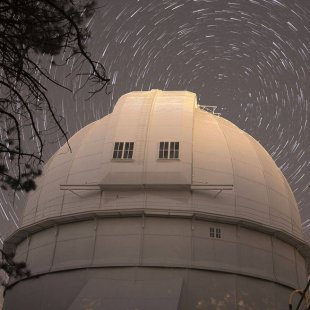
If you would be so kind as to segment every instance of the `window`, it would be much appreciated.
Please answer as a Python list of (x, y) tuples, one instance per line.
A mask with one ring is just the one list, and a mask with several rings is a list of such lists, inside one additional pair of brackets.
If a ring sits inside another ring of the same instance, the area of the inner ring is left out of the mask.
[(133, 155), (134, 142), (115, 142), (113, 155), (113, 159), (132, 159)]
[(211, 227), (210, 230), (210, 237), (213, 238), (215, 237), (215, 232), (213, 227)]
[(210, 238), (215, 238), (220, 239), (221, 237), (221, 228), (218, 228), (210, 227)]
[(179, 142), (160, 142), (159, 149), (159, 159), (178, 159), (179, 157)]
[(160, 142), (159, 157), (160, 159), (164, 158), (168, 158), (169, 150), (169, 142)]
[(126, 159), (132, 159), (133, 155), (133, 153), (134, 143), (132, 142), (126, 142), (125, 145), (123, 158)]

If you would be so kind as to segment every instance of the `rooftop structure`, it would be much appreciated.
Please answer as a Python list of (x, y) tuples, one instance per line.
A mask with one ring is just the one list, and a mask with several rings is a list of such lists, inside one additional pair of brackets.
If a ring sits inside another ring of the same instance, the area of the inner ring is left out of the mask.
[(4, 309), (157, 309), (286, 309), (290, 291), (305, 286), (309, 253), (309, 246), (303, 239), (298, 208), (292, 192), (285, 178), (270, 156), (257, 141), (226, 119), (198, 107), (195, 94), (187, 91), (152, 91), (132, 92), (121, 97), (111, 114), (85, 127), (70, 139), (71, 153), (65, 143), (47, 163), (39, 180), (37, 190), (29, 195), (23, 218), (22, 227), (6, 240), (4, 248), (16, 252), (16, 260), (26, 261), (32, 273), (32, 277), (12, 284), (6, 295)]

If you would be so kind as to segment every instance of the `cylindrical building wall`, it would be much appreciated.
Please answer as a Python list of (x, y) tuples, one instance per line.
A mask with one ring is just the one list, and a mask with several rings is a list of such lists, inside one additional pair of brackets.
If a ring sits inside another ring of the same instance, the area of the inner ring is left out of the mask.
[[(236, 225), (193, 218), (159, 217), (142, 215), (122, 218), (100, 218), (59, 225), (38, 232), (22, 242), (17, 248), (16, 259), (20, 261), (26, 261), (32, 273), (33, 278), (16, 284), (13, 290), (7, 291), (6, 302), (13, 309), (19, 309), (20, 300), (24, 309), (48, 309), (47, 304), (53, 309), (83, 309), (83, 302), (87, 299), (96, 303), (92, 309), (123, 309), (124, 304), (139, 305), (144, 309), (153, 309), (150, 305), (154, 305), (154, 309), (207, 309), (221, 305), (221, 309), (244, 309), (251, 305), (255, 305), (255, 309), (283, 309), (292, 288), (305, 286), (305, 260), (294, 247), (271, 235)], [(22, 300), (25, 293), (33, 296), (28, 300)], [(110, 296), (112, 290), (119, 290), (118, 294)], [(109, 286), (108, 293), (100, 289)], [(78, 282), (70, 282), (75, 276)], [(143, 296), (137, 299), (133, 296)], [(64, 302), (67, 306), (62, 308)], [(53, 294), (58, 294), (56, 299)]]
[(49, 273), (38, 278), (18, 283), (12, 291), (8, 291), (5, 297), (4, 309), (24, 309), (49, 310), (62, 309), (75, 310), (86, 309), (99, 310), (103, 309), (116, 310), (132, 309), (165, 310), (212, 309), (234, 310), (235, 309), (244, 310), (248, 309), (281, 310), (288, 308), (288, 297), (291, 292), (291, 288), (283, 287), (271, 282), (258, 279), (245, 277), (238, 275), (191, 269), (169, 268), (135, 267), (112, 267), (114, 268), (84, 269), (61, 273)]
[(138, 217), (134, 216), (121, 218), (98, 218), (59, 225), (38, 232), (26, 239), (17, 247), (16, 260), (26, 262), (33, 275), (55, 271), (78, 268), (117, 266), (143, 266), (166, 267), (193, 268), (231, 273), (263, 279), (292, 287), (302, 287), (305, 283), (306, 268), (304, 260), (298, 251), (291, 245), (271, 235), (240, 226), (192, 218), (143, 216)]

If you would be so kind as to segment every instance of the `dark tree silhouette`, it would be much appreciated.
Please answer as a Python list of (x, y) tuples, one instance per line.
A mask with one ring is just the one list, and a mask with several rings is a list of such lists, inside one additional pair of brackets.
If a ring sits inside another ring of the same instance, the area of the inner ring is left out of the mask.
[[(72, 66), (71, 74), (78, 75), (83, 79), (83, 86), (90, 81), (90, 96), (106, 87), (109, 81), (103, 65), (93, 60), (86, 49), (89, 32), (85, 25), (96, 9), (94, 1), (88, 0), (0, 0), (0, 186), (4, 189), (22, 190), (29, 191), (35, 188), (35, 177), (40, 175), (44, 142), (43, 136), (45, 132), (39, 129), (36, 119), (40, 113), (44, 112), (46, 116), (60, 133), (62, 138), (68, 140), (66, 133), (61, 124), (61, 120), (47, 94), (46, 83), (52, 83), (58, 87), (72, 91), (51, 75), (47, 61), (40, 61), (40, 58), (48, 57), (59, 60), (50, 62), (56, 66)], [(38, 147), (36, 151), (29, 150), (23, 137), (29, 135)]]
[[(22, 262), (15, 262), (13, 259), (13, 255), (10, 255), (6, 253), (2, 250), (0, 249), (1, 256), (0, 263), (0, 269), (2, 269), (8, 276), (13, 278), (18, 279), (26, 277), (29, 277), (31, 274), (29, 270), (26, 266), (26, 263)], [(0, 285), (6, 287), (8, 287), (8, 283), (4, 280)]]

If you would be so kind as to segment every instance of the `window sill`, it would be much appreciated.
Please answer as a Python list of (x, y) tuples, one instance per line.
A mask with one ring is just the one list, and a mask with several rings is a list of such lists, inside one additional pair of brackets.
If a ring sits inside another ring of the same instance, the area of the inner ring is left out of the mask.
[(134, 160), (132, 159), (112, 159), (111, 162), (134, 162)]
[(172, 159), (168, 158), (158, 158), (157, 161), (180, 161), (180, 158), (170, 158)]

